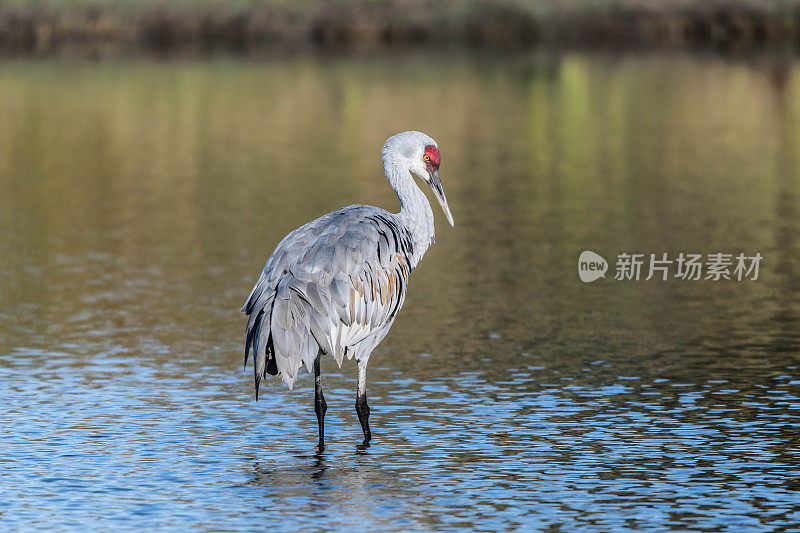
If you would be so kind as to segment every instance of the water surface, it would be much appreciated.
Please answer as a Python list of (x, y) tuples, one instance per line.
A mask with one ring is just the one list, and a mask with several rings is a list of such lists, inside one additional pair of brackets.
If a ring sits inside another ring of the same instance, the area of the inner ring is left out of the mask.
[[(683, 56), (596, 56), (569, 53), (507, 60), (410, 57), (233, 61), (7, 62), (0, 72), (0, 382), (2, 397), (0, 519), (5, 528), (206, 529), (321, 528), (403, 530), (621, 529), (796, 530), (800, 519), (799, 395), (800, 196), (800, 63), (783, 59), (739, 61)], [(388, 337), (372, 356), (368, 374), (374, 445), (361, 453), (355, 411), (355, 364), (324, 361), (328, 448), (317, 454), (312, 381), (306, 374), (291, 394), (273, 378), (256, 404), (250, 368), (242, 369), (244, 318), (238, 312), (270, 250), (291, 228), (346, 204), (367, 203), (397, 210), (397, 201), (382, 176), (378, 152), (388, 134), (416, 128), (435, 136), (443, 153), (442, 176), (457, 226), (451, 230), (437, 211), (438, 239), (412, 277), (407, 302)], [(762, 253), (758, 281), (614, 281), (614, 259), (620, 253)], [(577, 257), (588, 248), (612, 262), (607, 278), (585, 285), (577, 277)]]

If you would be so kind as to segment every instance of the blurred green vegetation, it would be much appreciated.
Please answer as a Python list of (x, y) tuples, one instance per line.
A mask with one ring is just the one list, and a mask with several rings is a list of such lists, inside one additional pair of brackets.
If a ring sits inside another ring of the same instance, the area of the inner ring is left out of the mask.
[(773, 47), (795, 50), (800, 46), (800, 0), (564, 0), (556, 2), (541, 0), (340, 0), (291, 2), (287, 0), (43, 0), (0, 0), (0, 49), (8, 54), (44, 54), (75, 48), (109, 52), (141, 49), (161, 51), (216, 51), (243, 52), (272, 47), (375, 48), (427, 45), (510, 49), (529, 48), (538, 44), (557, 45)]

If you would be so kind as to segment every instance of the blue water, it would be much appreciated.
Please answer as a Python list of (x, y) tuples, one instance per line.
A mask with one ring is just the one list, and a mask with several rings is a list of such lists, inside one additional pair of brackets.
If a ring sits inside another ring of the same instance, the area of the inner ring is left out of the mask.
[(356, 450), (360, 430), (352, 412), (352, 381), (332, 373), (327, 450), (318, 454), (314, 448), (315, 426), (307, 382), (292, 396), (275, 387), (254, 407), (243, 377), (210, 365), (137, 365), (129, 357), (99, 357), (79, 365), (69, 354), (51, 354), (58, 365), (15, 364), (4, 358), (3, 380), (7, 383), (2, 504), (3, 521), (11, 528), (148, 528), (197, 526), (207, 529), (278, 527), (289, 530), (301, 527), (423, 529), (478, 527), (482, 529), (557, 528), (661, 528), (729, 530), (794, 528), (798, 522), (796, 422), (798, 404), (796, 366), (744, 391), (740, 385), (711, 379), (689, 383), (660, 378), (615, 376), (612, 364), (595, 360), (571, 376), (538, 366), (533, 355), (518, 355), (516, 363), (500, 381), (477, 370), (418, 381), (381, 366), (373, 372), (372, 398), (375, 443), (364, 452)]

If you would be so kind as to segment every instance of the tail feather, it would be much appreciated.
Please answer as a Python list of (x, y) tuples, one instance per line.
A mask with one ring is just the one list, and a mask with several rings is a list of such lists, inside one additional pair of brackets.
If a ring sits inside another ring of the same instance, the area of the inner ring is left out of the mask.
[(253, 348), (254, 358), (257, 351), (257, 340), (261, 322), (260, 320), (263, 310), (256, 313), (252, 313), (248, 321), (246, 332), (246, 337), (244, 361), (244, 366), (246, 367), (248, 360), (251, 347)]
[[(250, 315), (246, 331), (246, 340), (244, 361), (246, 366), (251, 349), (253, 354), (254, 378), (257, 401), (261, 381), (266, 378), (266, 374), (279, 375), (291, 391), (297, 378), (299, 369), (305, 365), (309, 373), (313, 372), (312, 365), (318, 354), (333, 344), (330, 333), (322, 327), (322, 316), (308, 300), (302, 289), (306, 285), (290, 276), (286, 276), (279, 284), (275, 291), (268, 294), (263, 292), (257, 296), (253, 292), (246, 307)], [(311, 299), (322, 301), (322, 295)]]
[(260, 381), (268, 374), (276, 375), (278, 371), (274, 359), (274, 349), (271, 332), (271, 322), (274, 297), (258, 304), (258, 310), (251, 308), (246, 331), (246, 338), (244, 364), (246, 365), (252, 348), (256, 401), (258, 396)]
[(266, 342), (267, 342), (267, 347), (262, 356), (255, 359), (254, 364), (255, 400), (258, 401), (260, 382), (268, 375), (278, 375), (278, 370), (275, 359), (273, 343), (271, 334), (270, 334)]

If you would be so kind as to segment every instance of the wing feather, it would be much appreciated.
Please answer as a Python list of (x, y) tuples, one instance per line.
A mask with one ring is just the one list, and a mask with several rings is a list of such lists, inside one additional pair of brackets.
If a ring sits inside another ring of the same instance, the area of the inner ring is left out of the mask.
[(322, 217), (294, 231), (282, 240), (271, 255), (242, 309), (249, 315), (246, 332), (245, 364), (251, 347), (254, 353), (254, 368), (257, 390), (260, 379), (273, 368), (291, 389), (296, 381), (299, 369), (304, 365), (311, 373), (313, 361), (319, 353), (331, 354), (340, 366), (344, 357), (367, 357), (386, 333), (404, 299), (410, 261), (411, 237), (394, 215), (374, 207), (351, 206)]

